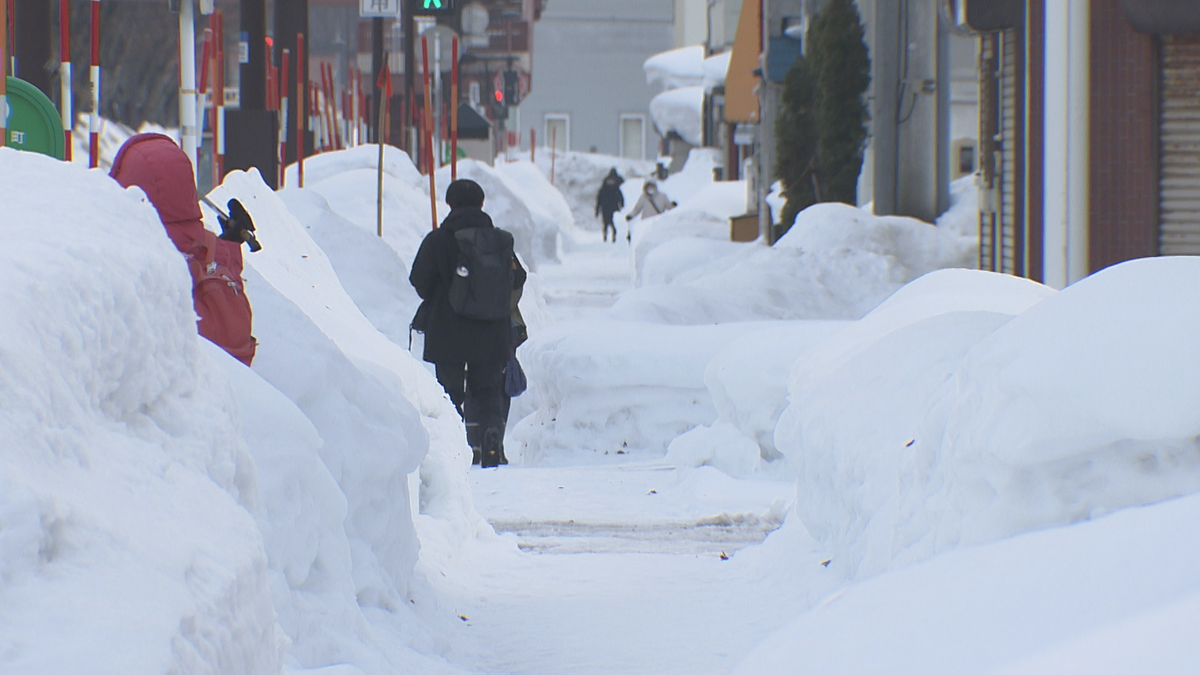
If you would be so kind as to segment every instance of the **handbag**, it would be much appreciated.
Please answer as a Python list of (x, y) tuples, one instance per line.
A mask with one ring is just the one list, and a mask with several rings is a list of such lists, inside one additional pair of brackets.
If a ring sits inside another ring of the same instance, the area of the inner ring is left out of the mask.
[(520, 396), (527, 388), (527, 378), (518, 360), (514, 355), (508, 361), (505, 368), (505, 372), (504, 393), (510, 398)]

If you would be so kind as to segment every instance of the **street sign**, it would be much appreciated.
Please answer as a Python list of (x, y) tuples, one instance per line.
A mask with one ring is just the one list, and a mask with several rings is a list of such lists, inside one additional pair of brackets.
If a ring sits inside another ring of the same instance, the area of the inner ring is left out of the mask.
[(367, 18), (398, 18), (401, 16), (403, 0), (359, 0), (360, 17)]

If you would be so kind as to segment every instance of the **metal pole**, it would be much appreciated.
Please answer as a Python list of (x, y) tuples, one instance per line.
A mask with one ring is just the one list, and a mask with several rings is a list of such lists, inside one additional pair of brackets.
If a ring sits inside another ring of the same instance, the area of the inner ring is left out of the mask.
[(428, 163), (430, 189), (431, 211), (433, 223), (433, 229), (437, 229), (437, 196), (435, 180), (436, 171), (433, 163), (432, 134), (432, 110), (428, 50), (428, 41), (423, 35), (422, 40), (422, 48), (424, 75), (425, 120), (426, 152)]
[[(180, 73), (180, 96), (179, 103), (182, 147), (192, 164), (194, 176), (197, 172), (197, 101), (196, 82), (194, 5), (192, 0), (181, 0), (179, 19)], [(62, 0), (65, 4), (70, 0)]]
[(536, 130), (532, 127), (530, 131), (531, 153), (531, 163), (535, 163)]
[(90, 64), (91, 86), (91, 115), (89, 127), (89, 168), (97, 168), (99, 164), (99, 144), (98, 137), (100, 129), (100, 6), (100, 0), (92, 0), (91, 7), (91, 57)]
[(65, 161), (70, 162), (73, 158), (73, 130), (74, 122), (72, 104), (72, 84), (70, 54), (70, 17), (69, 0), (60, 0), (60, 109), (65, 141), (64, 156)]
[(551, 158), (550, 181), (551, 185), (554, 185), (555, 169), (555, 163), (557, 152), (556, 133), (557, 135), (557, 125), (551, 127), (551, 137), (552, 141), (551, 146)]

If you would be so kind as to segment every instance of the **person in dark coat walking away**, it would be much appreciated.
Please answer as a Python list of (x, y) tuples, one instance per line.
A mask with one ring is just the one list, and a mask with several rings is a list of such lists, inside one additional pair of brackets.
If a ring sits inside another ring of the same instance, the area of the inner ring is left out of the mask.
[(624, 180), (618, 173), (614, 166), (605, 178), (597, 196), (596, 213), (597, 217), (603, 214), (603, 240), (607, 241), (608, 230), (612, 229), (614, 244), (617, 239), (617, 231), (613, 221), (613, 214), (624, 207), (624, 198), (620, 187)]
[[(467, 437), (476, 457), (486, 467), (504, 463), (502, 444), (505, 422), (504, 390), (505, 366), (511, 354), (511, 315), (496, 319), (475, 319), (459, 314), (451, 304), (450, 289), (453, 277), (461, 271), (458, 232), (471, 228), (493, 228), (492, 219), (483, 210), (484, 192), (477, 182), (462, 178), (448, 185), (445, 200), (452, 209), (439, 228), (426, 235), (412, 264), (410, 281), (423, 301), (415, 327), (425, 333), (423, 359), (434, 364), (437, 378), (467, 424)], [(527, 273), (511, 253), (513, 290), (522, 288)]]

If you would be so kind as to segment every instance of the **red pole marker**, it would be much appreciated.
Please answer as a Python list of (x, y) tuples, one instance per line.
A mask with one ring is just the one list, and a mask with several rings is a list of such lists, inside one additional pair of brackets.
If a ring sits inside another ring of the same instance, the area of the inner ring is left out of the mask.
[(101, 124), (100, 115), (100, 0), (92, 0), (91, 9), (91, 53), (90, 68), (91, 84), (90, 88), (91, 100), (91, 114), (89, 126), (89, 168), (95, 168), (99, 167), (99, 133)]
[(422, 36), (422, 49), (424, 76), (423, 80), (424, 86), (425, 112), (425, 128), (426, 154), (428, 161), (430, 188), (431, 210), (433, 222), (433, 229), (437, 229), (437, 197), (435, 177), (435, 169), (433, 153), (433, 137), (432, 128), (433, 124), (430, 79), (428, 60), (428, 39)]
[(303, 105), (304, 97), (304, 63), (305, 49), (303, 33), (298, 33), (296, 40), (296, 86), (295, 99), (296, 119), (295, 123), (296, 135), (296, 149), (298, 173), (298, 186), (303, 189), (304, 183), (303, 161), (305, 152), (304, 137), (305, 118)]
[(285, 185), (288, 111), (289, 106), (288, 91), (290, 50), (284, 48), (282, 55), (281, 71), (279, 79), (279, 99), (280, 103), (279, 110), (279, 131), (278, 135), (279, 151), (279, 186), (282, 190)]
[(60, 0), (60, 87), (61, 97), (60, 102), (62, 123), (64, 131), (65, 151), (64, 159), (68, 162), (72, 161), (73, 155), (73, 130), (74, 126), (72, 96), (72, 83), (70, 53), (70, 19), (69, 0)]

